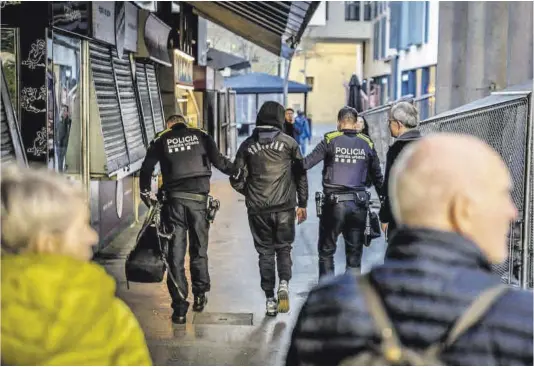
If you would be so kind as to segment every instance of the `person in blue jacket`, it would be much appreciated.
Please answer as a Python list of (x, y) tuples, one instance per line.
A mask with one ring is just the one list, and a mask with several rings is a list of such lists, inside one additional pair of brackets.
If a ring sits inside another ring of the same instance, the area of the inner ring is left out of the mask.
[(294, 130), (296, 138), (301, 150), (302, 155), (306, 155), (306, 140), (311, 141), (311, 134), (308, 120), (303, 112), (299, 110), (295, 119), (294, 126)]

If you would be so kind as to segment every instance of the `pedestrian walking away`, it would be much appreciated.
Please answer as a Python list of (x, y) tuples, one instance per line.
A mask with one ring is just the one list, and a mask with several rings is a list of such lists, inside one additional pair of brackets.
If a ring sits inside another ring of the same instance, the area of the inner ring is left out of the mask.
[[(261, 280), (261, 287), (266, 296), (266, 315), (275, 316), (278, 312), (285, 313), (289, 311), (289, 282), (292, 276), (292, 266), (291, 251), (295, 236), (295, 218), (299, 224), (305, 220), (308, 194), (308, 187), (306, 174), (299, 167), (298, 161), (302, 160), (298, 144), (294, 139), (283, 132), (284, 125), (284, 108), (276, 102), (269, 101), (263, 104), (257, 116), (256, 128), (251, 136), (242, 143), (238, 150), (235, 163), (237, 168), (244, 172), (238, 179), (230, 177), (230, 181), (234, 189), (245, 196), (250, 228), (259, 257), (259, 264)], [(276, 268), (278, 271), (279, 285), (276, 299), (274, 291), (276, 284)]]
[(338, 114), (338, 130), (325, 134), (324, 138), (316, 147), (302, 162), (302, 168), (308, 170), (324, 160), (323, 176), (322, 180), (323, 192), (316, 193), (316, 199), (317, 211), (320, 216), (318, 249), (319, 255), (319, 277), (334, 273), (334, 255), (336, 251), (337, 238), (342, 233), (345, 241), (346, 269), (360, 269), (364, 242), (364, 234), (371, 195), (366, 189), (368, 177), (378, 190), (381, 190), (383, 179), (378, 156), (370, 139), (359, 132), (363, 129), (363, 120), (358, 119), (357, 111), (351, 107), (343, 107)]
[[(208, 246), (210, 215), (217, 201), (209, 196), (211, 171), (212, 164), (223, 173), (230, 175), (237, 173), (234, 164), (220, 153), (213, 139), (205, 131), (187, 126), (185, 118), (180, 115), (172, 115), (167, 120), (168, 129), (158, 134), (155, 139), (151, 142), (141, 169), (140, 178), (141, 198), (149, 206), (150, 200), (154, 200), (154, 194), (150, 192), (152, 174), (156, 164), (160, 162), (163, 184), (156, 199), (163, 201), (162, 220), (167, 230), (173, 232), (173, 236), (167, 243), (167, 257), (172, 277), (167, 276), (167, 284), (172, 300), (171, 306), (174, 311), (172, 317), (173, 322), (181, 324), (185, 323), (189, 304), (187, 300), (188, 288), (184, 262), (187, 245), (187, 233), (189, 233), (189, 249), (192, 290), (194, 297), (193, 310), (199, 312), (203, 310), (207, 302), (206, 294), (210, 289), (210, 278), (208, 270)], [(177, 279), (175, 285), (172, 278)]]

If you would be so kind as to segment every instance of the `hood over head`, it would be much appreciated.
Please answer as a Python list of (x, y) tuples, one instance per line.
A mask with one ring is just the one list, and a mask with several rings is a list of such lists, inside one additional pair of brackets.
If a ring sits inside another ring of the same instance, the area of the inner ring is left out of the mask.
[(258, 113), (256, 121), (256, 126), (272, 126), (282, 130), (284, 125), (285, 119), (285, 110), (283, 106), (277, 102), (273, 101), (268, 101), (263, 104)]

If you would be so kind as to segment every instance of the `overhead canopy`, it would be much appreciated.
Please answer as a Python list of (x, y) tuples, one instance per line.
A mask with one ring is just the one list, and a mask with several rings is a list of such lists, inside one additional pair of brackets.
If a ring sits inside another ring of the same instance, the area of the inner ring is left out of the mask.
[[(224, 86), (233, 90), (238, 94), (282, 94), (283, 92), (284, 79), (273, 75), (262, 73), (251, 73), (247, 74), (224, 78)], [(310, 86), (292, 81), (288, 81), (288, 93), (306, 93), (312, 90)]]
[(321, 2), (318, 1), (202, 1), (185, 1), (195, 8), (199, 15), (223, 27), (257, 45), (277, 55), (287, 59), (291, 58), (298, 43), (313, 14)]
[(234, 70), (238, 70), (245, 69), (251, 67), (250, 62), (245, 59), (222, 51), (212, 48), (210, 48), (207, 53), (207, 66), (212, 68), (218, 70), (224, 69), (228, 67)]

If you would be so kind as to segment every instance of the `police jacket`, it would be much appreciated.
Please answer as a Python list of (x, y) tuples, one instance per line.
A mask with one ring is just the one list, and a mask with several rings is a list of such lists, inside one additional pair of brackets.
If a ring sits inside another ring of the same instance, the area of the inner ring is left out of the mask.
[(380, 191), (383, 183), (383, 176), (380, 167), (379, 159), (370, 138), (353, 130), (343, 130), (341, 131), (336, 131), (325, 134), (324, 138), (315, 148), (303, 161), (303, 168), (307, 170), (324, 160), (323, 175), (323, 186), (325, 193), (365, 190), (368, 177), (368, 173), (377, 190)]
[[(401, 342), (408, 348), (423, 349), (442, 338), (456, 319), (460, 316), (481, 292), (502, 282), (498, 276), (493, 274), (489, 262), (476, 245), (458, 234), (427, 229), (398, 230), (391, 240), (384, 264), (371, 270), (371, 279), (380, 294)], [(287, 358), (287, 365), (337, 365), (342, 359), (366, 349), (371, 343), (378, 346), (379, 339), (353, 274), (347, 274), (327, 280), (311, 291), (302, 309), (293, 333)], [(528, 365), (533, 366), (533, 296), (531, 291), (510, 288), (492, 306), (485, 316), (441, 355), (442, 361), (448, 365)]]
[(237, 168), (243, 168), (247, 175), (241, 182), (231, 181), (232, 186), (246, 197), (246, 204), (248, 212), (252, 214), (283, 211), (293, 209), (297, 206), (303, 208), (307, 208), (308, 190), (308, 185), (306, 173), (297, 168), (296, 161), (303, 159), (298, 144), (294, 139), (277, 128), (272, 126), (259, 126), (254, 130), (253, 134), (242, 143), (237, 153), (235, 162)]
[(214, 141), (208, 134), (199, 129), (189, 127), (182, 123), (178, 123), (158, 134), (150, 144), (140, 172), (140, 191), (150, 190), (151, 176), (155, 166), (159, 161), (163, 180), (163, 186), (164, 190), (205, 194), (209, 193), (209, 180), (211, 176), (211, 164), (225, 174), (230, 175), (235, 173), (235, 167), (232, 162), (220, 154)]
[(391, 168), (401, 151), (409, 144), (421, 138), (421, 133), (417, 130), (410, 130), (398, 137), (394, 143), (390, 147), (387, 153), (386, 158), (385, 179), (382, 191), (383, 200), (382, 201), (382, 205), (379, 213), (380, 221), (384, 223), (389, 223), (388, 230), (391, 233), (397, 227), (393, 217), (390, 205), (390, 201), (388, 193), (388, 184)]

